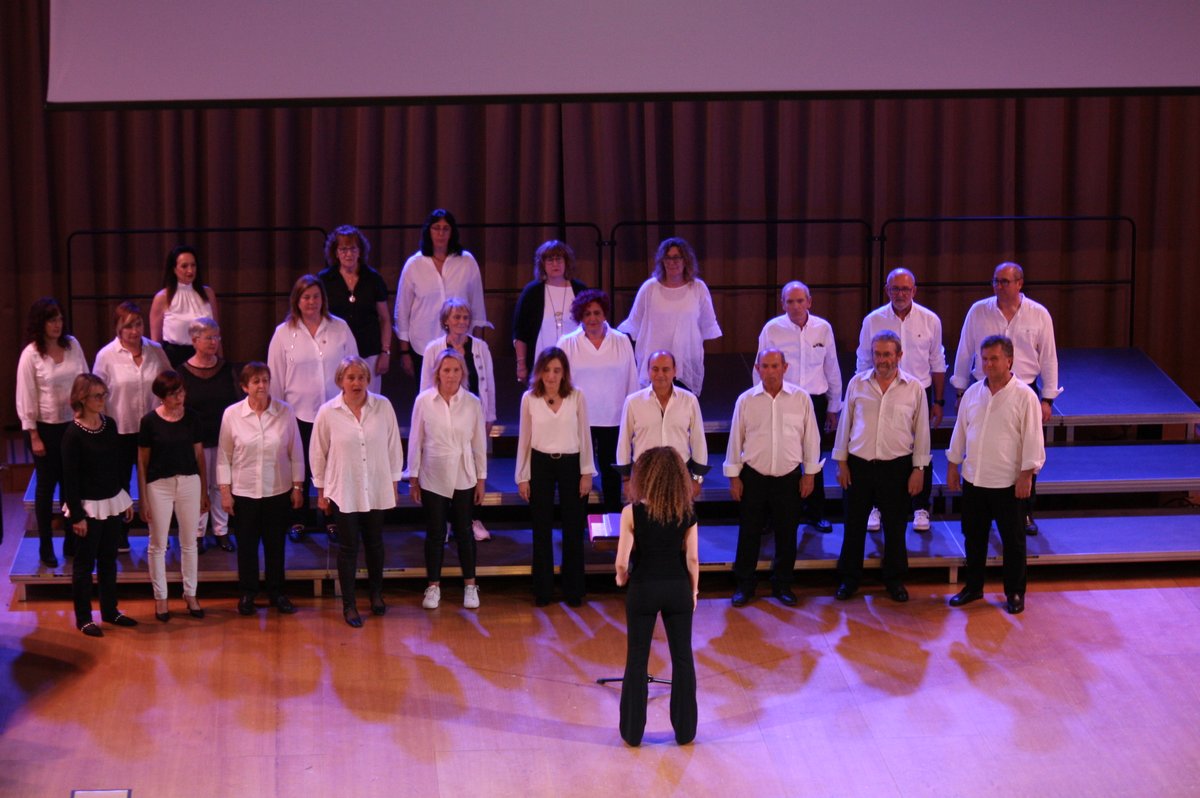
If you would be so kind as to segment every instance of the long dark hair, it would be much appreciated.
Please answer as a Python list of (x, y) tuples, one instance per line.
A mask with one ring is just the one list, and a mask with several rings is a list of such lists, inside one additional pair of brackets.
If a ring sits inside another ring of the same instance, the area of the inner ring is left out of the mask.
[(570, 395), (573, 390), (571, 382), (569, 360), (565, 352), (558, 347), (552, 346), (544, 349), (537, 355), (530, 378), (531, 391), (535, 397), (542, 397), (547, 393), (541, 376), (543, 371), (553, 359), (558, 359), (564, 369), (559, 389), (559, 395), (564, 398)]
[(168, 306), (171, 302), (178, 288), (178, 279), (175, 273), (175, 268), (178, 257), (183, 254), (191, 254), (196, 260), (196, 275), (192, 285), (205, 301), (209, 300), (207, 283), (205, 283), (203, 269), (196, 250), (192, 246), (180, 243), (173, 247), (166, 256), (165, 268), (163, 284), (167, 292), (166, 296)]
[[(45, 328), (46, 323), (54, 318), (64, 315), (58, 302), (52, 297), (43, 297), (34, 301), (30, 308), (26, 331), (26, 342), (34, 345), (39, 354), (46, 355)], [(63, 331), (57, 342), (59, 346), (65, 349), (69, 349), (69, 340), (64, 323)]]
[(460, 241), (459, 228), (456, 220), (452, 213), (444, 209), (435, 209), (427, 217), (422, 228), (420, 250), (423, 256), (433, 256), (433, 247), (430, 229), (436, 222), (443, 220), (451, 226), (451, 236), (448, 245), (448, 254), (461, 255), (463, 248)]

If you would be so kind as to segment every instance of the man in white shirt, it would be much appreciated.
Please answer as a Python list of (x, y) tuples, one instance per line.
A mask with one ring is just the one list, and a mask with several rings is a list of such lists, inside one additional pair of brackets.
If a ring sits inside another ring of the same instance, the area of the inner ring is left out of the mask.
[[(984, 374), (979, 353), (982, 341), (989, 336), (1000, 335), (1012, 341), (1014, 349), (1012, 370), (1017, 379), (1038, 391), (1037, 383), (1040, 377), (1040, 412), (1043, 425), (1049, 422), (1054, 399), (1063, 391), (1058, 382), (1058, 364), (1052, 317), (1046, 308), (1023, 294), (1023, 269), (1017, 263), (1005, 262), (996, 266), (992, 281), (994, 296), (974, 303), (965, 317), (951, 380), (960, 401), (972, 380), (983, 380)], [(1039, 532), (1033, 514), (1036, 484), (1035, 479), (1028, 498), (1022, 501), (1022, 520), (1026, 534), (1035, 535)]]
[[(841, 404), (842, 382), (834, 334), (831, 326), (826, 320), (810, 313), (812, 298), (808, 287), (800, 281), (790, 281), (781, 290), (781, 300), (785, 313), (767, 322), (759, 336), (757, 350), (777, 349), (783, 353), (787, 365), (788, 381), (804, 390), (812, 401), (819, 431), (833, 430)], [(819, 471), (815, 476), (814, 489), (804, 502), (802, 515), (809, 525), (823, 533), (832, 532), (832, 524), (824, 517), (824, 476)], [(753, 379), (756, 386), (761, 381), (756, 367)]]
[(772, 581), (773, 596), (786, 606), (795, 606), (798, 600), (791, 589), (797, 552), (796, 531), (802, 514), (802, 500), (814, 491), (815, 477), (820, 471), (820, 434), (809, 393), (783, 379), (789, 367), (781, 350), (769, 348), (759, 352), (754, 366), (761, 383), (743, 393), (736, 399), (723, 473), (729, 477), (731, 497), (740, 504), (739, 530), (734, 572), (737, 585), (731, 604), (741, 608), (753, 597), (760, 540), (769, 515), (772, 519), (775, 541)]
[(884, 534), (883, 579), (887, 593), (895, 602), (907, 602), (909, 595), (903, 583), (908, 568), (905, 534), (911, 497), (920, 493), (930, 461), (929, 413), (926, 393), (917, 378), (898, 368), (903, 354), (900, 336), (889, 329), (874, 335), (871, 342), (873, 369), (859, 372), (849, 382), (832, 455), (838, 466), (838, 482), (846, 492), (847, 508), (843, 542), (837, 566), (840, 582), (834, 598), (845, 601), (855, 595), (862, 577), (868, 516), (874, 506), (880, 509)]
[[(914, 301), (917, 291), (916, 279), (912, 272), (904, 268), (895, 268), (888, 274), (885, 286), (890, 302), (866, 315), (863, 321), (856, 353), (856, 373), (873, 367), (872, 341), (875, 335), (885, 330), (891, 330), (899, 336), (904, 356), (904, 371), (918, 380), (926, 392), (929, 407), (930, 427), (935, 428), (940, 424), (944, 411), (945, 372), (947, 367), (942, 337), (942, 324), (937, 314)], [(930, 530), (932, 471), (926, 468), (922, 489), (911, 501), (914, 531), (925, 532)], [(872, 531), (880, 529), (881, 517), (878, 509), (872, 508), (866, 528)]]
[(699, 404), (695, 394), (675, 385), (675, 360), (672, 352), (660, 350), (651, 354), (647, 361), (650, 386), (627, 396), (622, 410), (616, 458), (618, 472), (622, 474), (623, 490), (627, 487), (633, 464), (641, 453), (652, 447), (671, 446), (682, 456), (693, 479), (693, 495), (698, 497), (705, 475), (709, 471), (707, 446)]
[(961, 606), (982, 598), (990, 525), (994, 519), (1003, 545), (1003, 579), (1007, 611), (1013, 615), (1023, 611), (1026, 586), (1026, 545), (1019, 502), (1030, 495), (1034, 476), (1045, 463), (1042, 415), (1036, 393), (1013, 374), (1014, 343), (1005, 336), (995, 335), (984, 338), (979, 352), (984, 379), (971, 385), (961, 398), (948, 454), (947, 486), (952, 491), (962, 490), (962, 528), (966, 548), (965, 587), (949, 600), (950, 606)]

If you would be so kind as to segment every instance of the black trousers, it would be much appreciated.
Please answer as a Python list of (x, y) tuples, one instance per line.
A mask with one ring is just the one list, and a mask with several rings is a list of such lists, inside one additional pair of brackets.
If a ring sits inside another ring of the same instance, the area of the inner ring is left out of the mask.
[(867, 520), (872, 506), (880, 509), (884, 540), (882, 575), (885, 584), (899, 583), (907, 576), (908, 564), (905, 540), (910, 502), (907, 486), (913, 465), (911, 455), (886, 461), (866, 460), (849, 454), (848, 462), (852, 482), (846, 493), (846, 516), (843, 543), (837, 566), (839, 577), (843, 583), (856, 589), (862, 579)]
[(353, 606), (355, 602), (355, 587), (358, 557), (359, 537), (362, 538), (368, 576), (368, 585), (372, 597), (382, 592), (383, 582), (384, 549), (382, 535), (384, 516), (384, 510), (373, 510), (362, 512), (343, 513), (331, 502), (334, 511), (333, 515), (339, 527), (337, 565), (344, 606)]
[(984, 586), (990, 524), (994, 520), (1002, 542), (1003, 560), (1003, 586), (1006, 595), (1024, 595), (1026, 591), (1026, 541), (1020, 500), (1016, 498), (1014, 486), (1003, 488), (980, 488), (963, 479), (961, 524), (965, 540), (966, 557), (965, 576), (966, 587), (973, 591), (982, 591)]
[(658, 614), (662, 614), (672, 663), (671, 680), (670, 716), (677, 743), (685, 744), (694, 740), (697, 724), (696, 679), (692, 648), (693, 599), (690, 581), (677, 579), (666, 581), (647, 580), (631, 582), (626, 599), (627, 655), (621, 694), (619, 728), (622, 739), (632, 746), (639, 745), (644, 733), (648, 695), (647, 671), (653, 633)]
[(798, 489), (803, 470), (800, 466), (784, 476), (774, 477), (762, 475), (747, 465), (743, 465), (740, 476), (743, 486), (743, 493), (739, 509), (739, 529), (734, 568), (734, 574), (739, 590), (753, 592), (756, 579), (756, 568), (763, 529), (769, 517), (773, 520), (775, 554), (773, 565), (772, 585), (775, 590), (790, 588), (793, 580), (797, 550), (797, 530), (802, 514), (802, 500)]
[[(301, 437), (304, 462), (305, 466), (305, 485), (302, 494), (302, 503), (299, 509), (291, 511), (293, 525), (308, 526), (313, 519), (313, 515), (309, 508), (309, 491), (308, 486), (312, 484), (312, 475), (309, 454), (310, 443), (314, 424), (297, 419), (297, 423)], [(324, 528), (331, 518), (317, 508), (316, 513), (316, 523), (319, 528)]]
[(554, 560), (552, 539), (555, 490), (557, 486), (562, 525), (562, 556), (561, 573), (563, 594), (568, 601), (581, 600), (586, 592), (584, 574), (584, 538), (586, 522), (586, 507), (578, 493), (581, 474), (579, 453), (556, 456), (533, 450), (531, 456), (530, 500), (532, 518), (533, 552), (532, 574), (535, 599), (547, 602), (552, 598)]
[(619, 513), (623, 506), (621, 498), (621, 476), (615, 467), (616, 453), (619, 436), (619, 427), (606, 427), (594, 426), (590, 428), (597, 469), (600, 475), (603, 495), (603, 510), (609, 513)]
[(87, 518), (87, 535), (80, 539), (68, 525), (67, 534), (77, 538), (72, 569), (72, 589), (76, 626), (80, 628), (92, 621), (91, 606), (93, 569), (97, 572), (101, 615), (102, 619), (110, 621), (118, 615), (116, 587), (117, 583), (117, 550), (123, 523), (122, 515), (115, 515), (102, 520)]
[[(52, 522), (54, 513), (53, 504), (55, 488), (60, 485), (63, 477), (62, 442), (67, 424), (49, 424), (38, 421), (36, 425), (38, 434), (45, 448), (45, 455), (33, 455), (37, 480), (34, 503), (34, 511), (43, 553), (52, 553)], [(74, 544), (69, 545), (64, 539), (64, 557)], [(75, 537), (69, 530), (65, 533), (69, 537)]]
[(234, 514), (230, 520), (238, 542), (237, 558), (239, 591), (244, 596), (253, 596), (259, 591), (259, 567), (258, 550), (261, 542), (263, 553), (265, 584), (269, 598), (275, 599), (283, 594), (285, 579), (285, 540), (290, 509), (290, 491), (278, 495), (259, 499), (234, 495)]
[(474, 579), (476, 570), (476, 542), (472, 531), (473, 499), (474, 490), (470, 489), (455, 490), (453, 497), (445, 497), (424, 489), (421, 492), (421, 502), (427, 522), (424, 550), (428, 582), (440, 582), (444, 553), (444, 544), (447, 520), (451, 522), (464, 579)]
[[(814, 490), (806, 499), (802, 499), (802, 517), (813, 521), (822, 520), (825, 516), (825, 488), (823, 470), (818, 470), (814, 475)], [(828, 397), (824, 395), (810, 395), (814, 409), (814, 414), (819, 432), (823, 431), (828, 408)], [(820, 439), (824, 435), (818, 435)], [(823, 443), (820, 448), (824, 449)]]

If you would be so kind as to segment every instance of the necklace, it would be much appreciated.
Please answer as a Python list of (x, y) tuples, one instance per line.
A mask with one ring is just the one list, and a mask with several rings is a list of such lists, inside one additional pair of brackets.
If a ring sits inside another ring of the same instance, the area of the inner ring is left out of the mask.
[(567, 291), (570, 287), (569, 285), (560, 287), (561, 302), (556, 305), (554, 298), (554, 292), (552, 289), (557, 287), (547, 284), (546, 289), (547, 295), (550, 301), (555, 323), (556, 340), (562, 337), (564, 313), (567, 301)]
[(105, 416), (101, 414), (97, 428), (92, 428), (87, 426), (78, 418), (73, 419), (76, 426), (88, 433), (93, 435), (101, 433), (105, 429), (107, 421)]

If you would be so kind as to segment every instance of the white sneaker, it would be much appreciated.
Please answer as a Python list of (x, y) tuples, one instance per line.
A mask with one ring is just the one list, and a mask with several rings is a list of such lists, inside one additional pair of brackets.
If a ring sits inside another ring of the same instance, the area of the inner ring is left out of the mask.
[(435, 609), (439, 607), (440, 601), (440, 586), (436, 585), (430, 585), (425, 589), (422, 605), (424, 609)]
[(490, 532), (486, 528), (480, 520), (473, 520), (472, 524), (473, 536), (476, 541), (485, 541), (491, 538)]
[(878, 531), (881, 527), (881, 514), (878, 508), (873, 507), (870, 512), (867, 523), (867, 531)]
[(929, 512), (923, 509), (917, 509), (914, 513), (913, 527), (914, 531), (923, 532), (929, 531), (931, 526)]
[(478, 585), (465, 585), (464, 592), (463, 607), (469, 609), (478, 609), (480, 605)]

